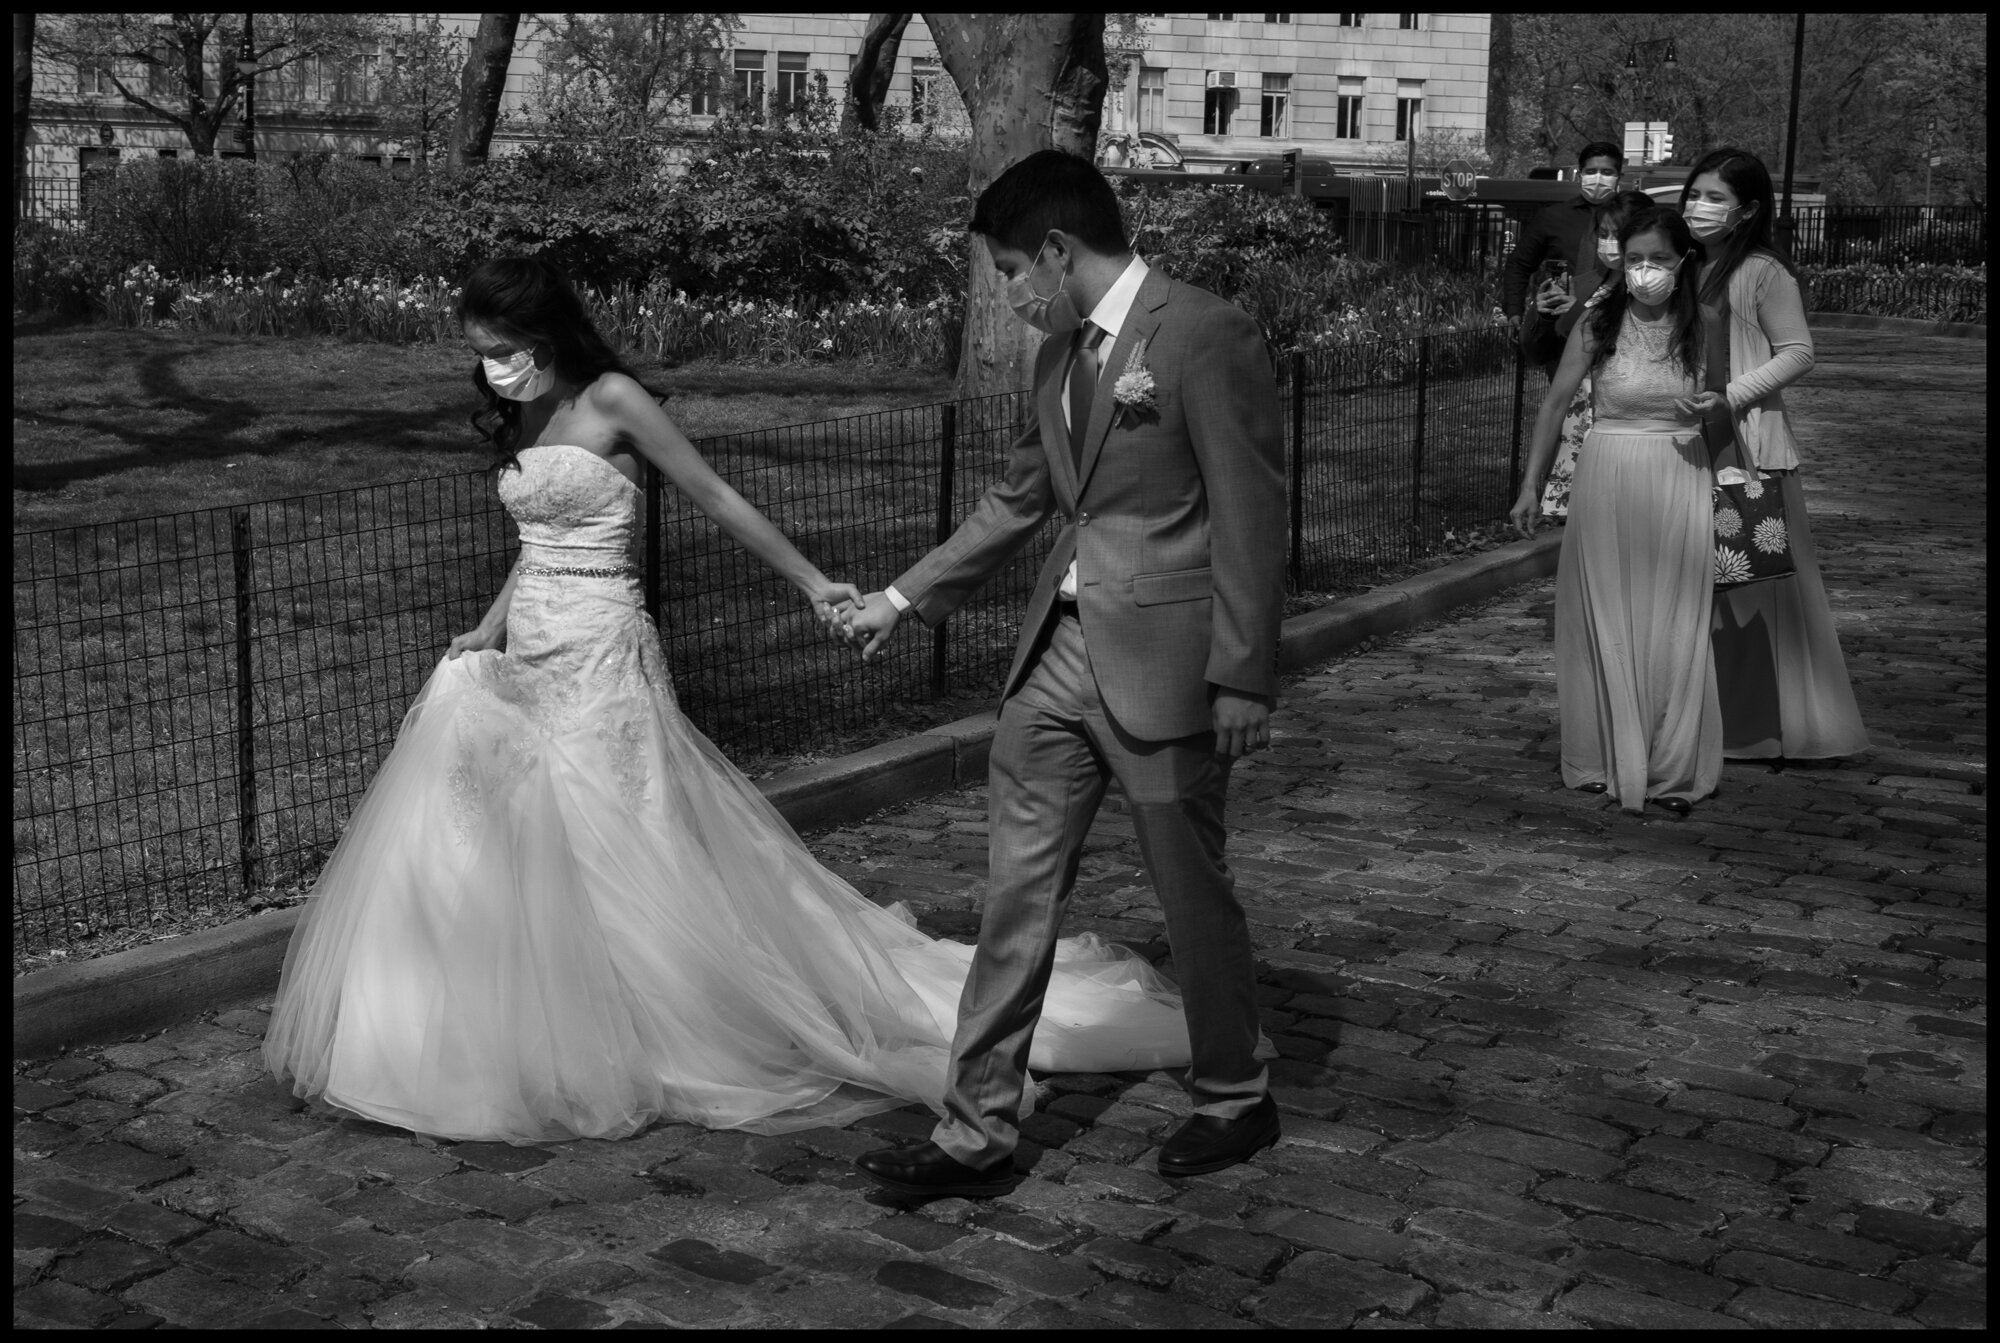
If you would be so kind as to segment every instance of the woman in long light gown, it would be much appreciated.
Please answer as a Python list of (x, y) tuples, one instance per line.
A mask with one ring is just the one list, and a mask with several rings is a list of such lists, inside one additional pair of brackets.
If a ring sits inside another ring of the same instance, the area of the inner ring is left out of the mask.
[(1723, 392), (1736, 425), (1733, 440), (1718, 464), (1754, 469), (1777, 479), (1783, 500), (1794, 575), (1726, 588), (1716, 595), (1713, 638), (1727, 758), (1823, 759), (1858, 754), (1869, 745), (1818, 564), (1799, 472), (1801, 460), (1781, 392), (1813, 367), (1814, 351), (1796, 271), (1773, 241), (1774, 192), (1769, 172), (1755, 155), (1727, 146), (1705, 155), (1691, 170), (1680, 205), (1708, 256), (1701, 270), (1700, 295), (1711, 341), (1726, 341), (1729, 382)]
[[(1584, 267), (1581, 256), (1572, 273), (1580, 278), (1587, 277), (1592, 291), (1584, 297), (1567, 299), (1552, 311), (1559, 316), (1571, 302), (1582, 302), (1587, 316), (1616, 285), (1622, 265), (1622, 252), (1616, 232), (1634, 213), (1656, 206), (1652, 198), (1639, 191), (1622, 191), (1602, 201), (1593, 212), (1589, 242), (1596, 258), (1594, 266)], [(1586, 373), (1564, 411), (1554, 463), (1548, 473), (1541, 495), (1541, 516), (1567, 519), (1576, 455), (1588, 435), (1593, 416), (1591, 380)]]
[[(533, 258), (488, 261), (467, 278), (460, 312), (487, 410), (475, 418), (501, 453), (500, 496), (520, 526), (521, 557), (477, 629), (456, 639), (419, 695), (314, 889), (289, 947), (263, 1050), (268, 1068), (295, 1093), (364, 1117), (443, 1138), (518, 1142), (630, 1136), (659, 1118), (768, 1133), (839, 1123), (917, 1100), (941, 1113), (949, 1043), (972, 948), (922, 935), (902, 908), (880, 909), (814, 860), (776, 809), (680, 714), (633, 568), (639, 460), (649, 460), (744, 546), (795, 584), (824, 622), (860, 592), (828, 580), (710, 468), (606, 345), (561, 273)], [(1106, 1071), (1186, 1065), (1190, 1047), (1174, 987), (1136, 954), (1088, 935), (1065, 941), (1030, 1065), (1042, 1071)]]
[(1619, 233), (1624, 265), (1620, 284), (1574, 330), (1537, 421), (1526, 473), (1511, 516), (1524, 534), (1531, 534), (1563, 407), (1588, 369), (1593, 379), (1594, 423), (1577, 461), (1558, 569), (1556, 600), (1556, 668), (1561, 727), (1561, 772), (1566, 787), (1610, 794), (1627, 812), (1639, 812), (1649, 800), (1680, 816), (1715, 789), (1721, 766), (1721, 722), (1708, 635), (1713, 591), (1712, 464), (1698, 409), (1703, 331), (1695, 295), (1692, 239), (1678, 213), (1653, 207), (1629, 218)]

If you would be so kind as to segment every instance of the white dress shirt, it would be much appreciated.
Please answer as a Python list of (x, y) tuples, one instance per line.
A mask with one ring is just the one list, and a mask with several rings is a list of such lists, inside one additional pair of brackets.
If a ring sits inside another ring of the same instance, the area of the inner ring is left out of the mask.
[[(1113, 349), (1149, 267), (1136, 254), (1086, 319), (1106, 333), (1097, 346), (1100, 384), (1105, 370), (1110, 366)], [(1059, 595), (1064, 600), (1075, 601), (1078, 589), (1078, 563), (1073, 559), (1059, 586)], [(1070, 428), (1069, 374), (1066, 370), (1060, 397), (1065, 428)], [(891, 584), (884, 593), (899, 613), (909, 610), (911, 603)]]

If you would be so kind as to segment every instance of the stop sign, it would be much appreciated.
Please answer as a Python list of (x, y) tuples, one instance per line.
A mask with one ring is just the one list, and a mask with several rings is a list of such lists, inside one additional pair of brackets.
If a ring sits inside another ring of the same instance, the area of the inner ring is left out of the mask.
[(1442, 171), (1442, 189), (1447, 197), (1455, 201), (1467, 200), (1475, 191), (1477, 176), (1476, 171), (1472, 165), (1461, 159), (1453, 159), (1444, 165)]

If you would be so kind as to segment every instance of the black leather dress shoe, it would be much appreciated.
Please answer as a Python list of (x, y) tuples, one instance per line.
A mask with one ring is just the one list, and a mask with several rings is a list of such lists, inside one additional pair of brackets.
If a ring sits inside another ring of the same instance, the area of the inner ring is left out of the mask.
[(1654, 805), (1658, 806), (1679, 818), (1686, 819), (1691, 813), (1691, 803), (1685, 799), (1670, 797), (1660, 797), (1651, 799)]
[(913, 1198), (956, 1197), (990, 1197), (1010, 1192), (1022, 1181), (1010, 1157), (985, 1171), (969, 1166), (949, 1156), (931, 1140), (914, 1147), (882, 1149), (860, 1155), (855, 1163), (862, 1172), (891, 1193)]
[(1162, 1176), (1188, 1176), (1216, 1171), (1241, 1162), (1276, 1143), (1280, 1135), (1279, 1114), (1274, 1100), (1268, 1094), (1253, 1108), (1233, 1121), (1198, 1115), (1187, 1121), (1164, 1145), (1156, 1163)]
[(1609, 786), (1604, 782), (1589, 782), (1578, 786), (1579, 791), (1592, 794), (1603, 794), (1607, 792)]

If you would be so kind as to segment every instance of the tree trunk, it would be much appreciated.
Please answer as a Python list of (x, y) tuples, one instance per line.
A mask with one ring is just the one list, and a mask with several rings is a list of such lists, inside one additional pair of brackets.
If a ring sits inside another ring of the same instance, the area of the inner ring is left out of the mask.
[(28, 183), (26, 168), (32, 85), (32, 55), (35, 27), (35, 14), (16, 12), (14, 19), (13, 61), (14, 67), (13, 118), (14, 222), (18, 228), (25, 211)]
[[(205, 94), (206, 80), (205, 52), (206, 38), (211, 29), (197, 26), (198, 18), (187, 15), (176, 15), (181, 31), (182, 76), (188, 93), (188, 132), (192, 155), (200, 157), (213, 157), (216, 133), (219, 129), (219, 117), (211, 117), (211, 106)], [(226, 104), (229, 98), (226, 82), (219, 92), (218, 104)]]
[(843, 106), (842, 129), (846, 131), (856, 128), (872, 131), (879, 129), (880, 112), (890, 88), (901, 39), (912, 14), (870, 14), (862, 39), (860, 48), (851, 65), (847, 91)]
[[(962, 96), (971, 126), (968, 194), (973, 199), (1007, 167), (1036, 151), (1053, 148), (1090, 160), (1094, 154), (1107, 84), (1102, 14), (951, 14), (924, 15), (944, 65)], [(956, 394), (961, 399), (1027, 389), (1040, 336), (1021, 322), (1002, 300), (1001, 283), (980, 238), (969, 237), (969, 286)]]
[(1493, 160), (1493, 170), (1496, 175), (1505, 176), (1515, 173), (1514, 150), (1511, 139), (1511, 104), (1513, 96), (1513, 15), (1496, 11), (1490, 15), (1489, 68), (1486, 126), (1486, 147)]
[(482, 13), (478, 31), (469, 49), (461, 82), (459, 107), (451, 135), (448, 164), (453, 171), (486, 161), (496, 124), (520, 14)]

